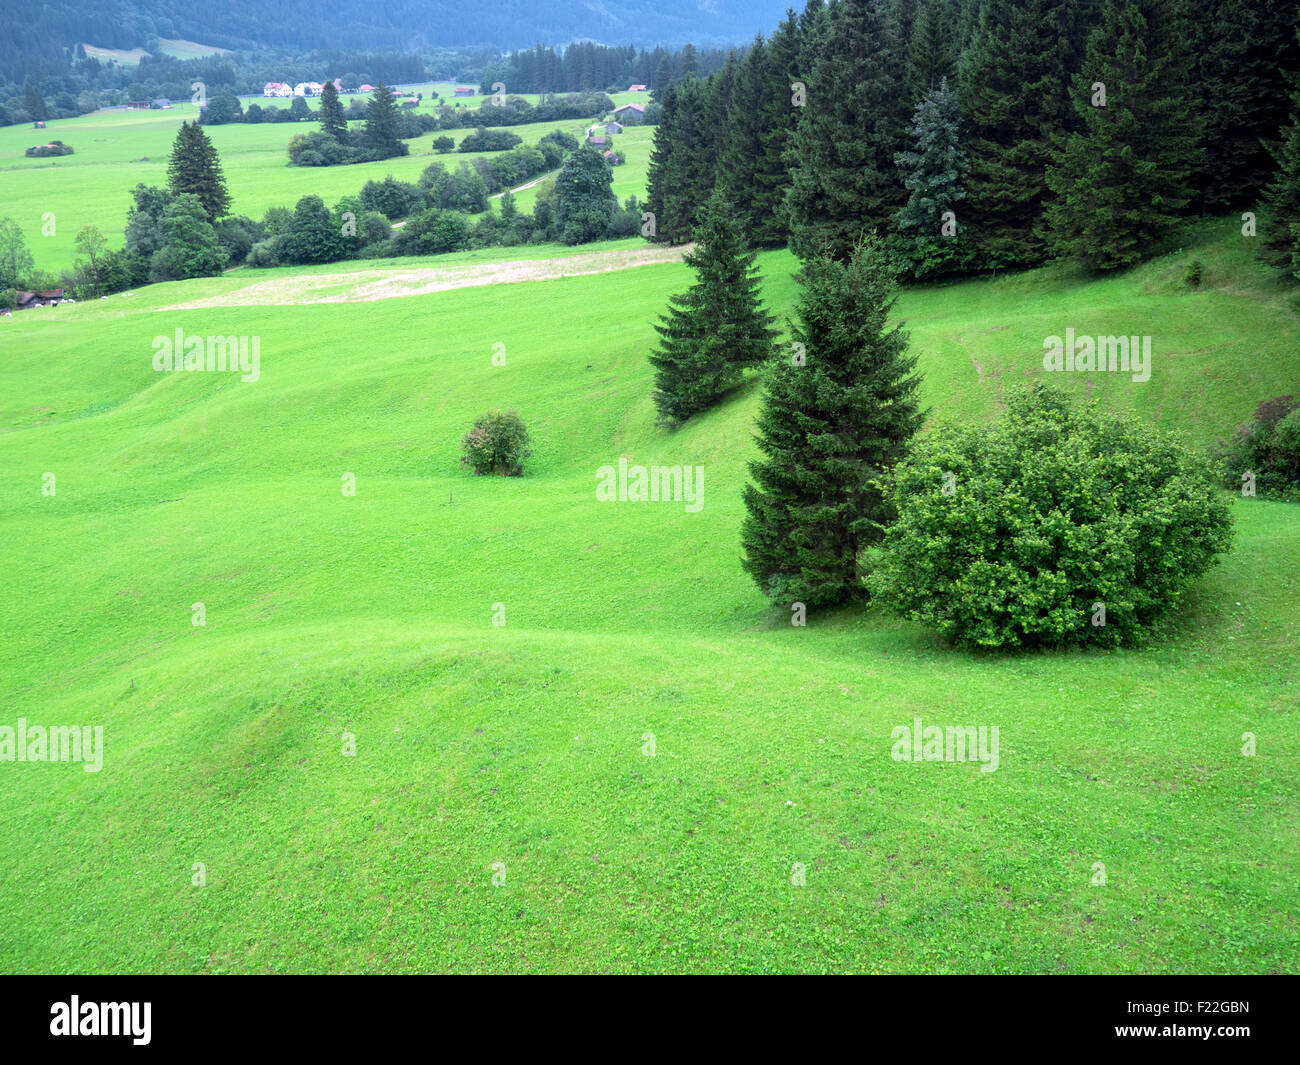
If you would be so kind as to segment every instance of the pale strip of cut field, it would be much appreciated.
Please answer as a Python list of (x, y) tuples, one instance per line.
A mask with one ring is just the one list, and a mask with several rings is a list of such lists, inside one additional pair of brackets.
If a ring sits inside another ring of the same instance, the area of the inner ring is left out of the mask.
[(260, 280), (226, 293), (168, 306), (161, 310), (187, 310), (213, 307), (364, 302), (411, 296), (466, 287), (527, 282), (588, 275), (677, 261), (694, 245), (585, 253), (542, 260), (522, 260), (443, 267), (392, 267), (341, 272), (325, 272)]

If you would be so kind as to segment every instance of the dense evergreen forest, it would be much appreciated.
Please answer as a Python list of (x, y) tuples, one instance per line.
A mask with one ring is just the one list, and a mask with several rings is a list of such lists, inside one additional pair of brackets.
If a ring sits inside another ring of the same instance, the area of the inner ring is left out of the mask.
[(1204, 0), (1193, 13), (1181, 0), (814, 0), (708, 76), (686, 75), (656, 93), (662, 104), (647, 195), (659, 241), (690, 241), (714, 186), (729, 190), (736, 221), (755, 247), (790, 245), (804, 258), (824, 249), (841, 258), (869, 231), (886, 235), (905, 275), (920, 279), (990, 269), (1028, 267), (1062, 255), (1101, 270), (1123, 267), (1159, 250), (1183, 217), (1251, 207), (1263, 196), (1280, 218), (1283, 244), (1295, 198), (1294, 175), (1274, 174), (1296, 136), (1297, 5), (1287, 0)]

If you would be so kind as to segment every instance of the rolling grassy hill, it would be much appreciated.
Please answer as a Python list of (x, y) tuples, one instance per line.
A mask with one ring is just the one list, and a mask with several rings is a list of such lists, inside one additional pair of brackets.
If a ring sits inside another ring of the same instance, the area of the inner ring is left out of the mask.
[[(197, 117), (197, 106), (185, 100), (171, 110), (98, 112), (73, 119), (50, 121), (44, 131), (18, 125), (0, 128), (0, 216), (13, 217), (23, 229), (38, 268), (58, 273), (73, 266), (76, 234), (83, 225), (96, 224), (115, 247), (121, 245), (131, 190), (139, 183), (166, 186), (169, 155), (180, 123)], [(204, 127), (220, 155), (232, 199), (231, 212), (260, 219), (270, 206), (292, 207), (300, 197), (314, 192), (331, 205), (345, 195), (356, 195), (368, 180), (381, 180), (388, 174), (413, 183), (431, 162), (442, 161), (450, 168), (484, 153), (437, 155), (431, 147), (435, 132), (408, 141), (411, 155), (378, 162), (325, 168), (287, 167), (286, 145), (294, 134), (317, 130), (316, 123), (234, 124)], [(614, 170), (614, 190), (621, 200), (643, 194), (654, 127), (631, 127), (614, 138), (628, 162)], [(581, 137), (590, 122), (574, 120), (508, 127), (528, 145), (557, 127)], [(57, 138), (74, 147), (75, 154), (54, 159), (27, 159), (25, 148)], [(421, 110), (432, 110), (431, 87), (449, 98), (450, 83), (417, 87), (427, 91)], [(518, 194), (519, 209), (531, 212), (537, 192), (531, 188)], [(618, 94), (615, 103), (644, 101), (644, 94)], [(289, 100), (257, 100), (263, 106), (288, 107)], [(471, 130), (445, 131), (459, 143)]]
[[(655, 317), (691, 276), (681, 263), (368, 302), (290, 304), (295, 280), (325, 274), (345, 298), (371, 263), (194, 280), (0, 320), (0, 540), (3, 724), (103, 724), (104, 768), (0, 763), (0, 966), (7, 971), (653, 971), (1294, 972), (1300, 959), (1297, 685), (1300, 567), (1294, 506), (1236, 499), (1237, 543), (1155, 645), (1135, 651), (990, 656), (951, 650), (921, 628), (869, 611), (823, 612), (796, 629), (740, 571), (738, 535), (758, 380), (675, 435), (654, 427), (647, 356)], [(1194, 233), (1196, 248), (1094, 283), (1060, 270), (908, 290), (900, 301), (935, 417), (989, 418), (1010, 384), (1041, 375), (1042, 337), (1063, 331), (1152, 334), (1156, 355), (1150, 382), (1100, 378), (1096, 398), (1207, 442), (1225, 433), (1265, 397), (1300, 390), (1296, 316), (1227, 222)], [(919, 715), (927, 723), (1000, 727), (1000, 768), (892, 762), (890, 731)], [(457, 467), (460, 436), (490, 407), (518, 408), (537, 450), (524, 479), (475, 478)], [(704, 467), (704, 506), (598, 503), (595, 471), (618, 460)], [(260, 337), (260, 377), (152, 372), (153, 339), (175, 331)], [(762, 255), (768, 303), (783, 315), (793, 310), (792, 257)], [(271, 276), (287, 286), (284, 306), (239, 305), (242, 288)], [(1190, 253), (1206, 262), (1206, 289), (1188, 293), (1179, 280)], [(478, 253), (388, 264), (448, 268), (502, 257)], [(218, 294), (234, 305), (175, 310)], [(1258, 755), (1241, 756), (1243, 732), (1258, 736)], [(41, 496), (44, 473), (56, 473), (57, 495)], [(1084, 380), (1057, 382), (1083, 398)]]

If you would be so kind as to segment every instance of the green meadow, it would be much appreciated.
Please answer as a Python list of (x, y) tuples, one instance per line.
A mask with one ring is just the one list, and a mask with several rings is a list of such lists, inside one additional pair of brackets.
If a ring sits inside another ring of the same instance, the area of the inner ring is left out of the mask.
[[(198, 106), (186, 100), (165, 111), (100, 111), (77, 118), (50, 121), (44, 131), (18, 125), (0, 128), (0, 215), (14, 218), (22, 228), (38, 268), (58, 273), (73, 266), (76, 234), (85, 224), (97, 225), (115, 247), (121, 245), (131, 190), (139, 183), (165, 186), (171, 147), (181, 122), (197, 118)], [(434, 132), (409, 140), (410, 155), (380, 162), (321, 168), (288, 167), (286, 147), (292, 135), (317, 129), (316, 123), (232, 124), (204, 127), (220, 156), (232, 200), (231, 212), (260, 219), (270, 206), (293, 207), (300, 197), (315, 193), (330, 204), (389, 174), (413, 183), (430, 163), (440, 160), (450, 168), (491, 153), (434, 153), (432, 139), (445, 133), (459, 142), (470, 129)], [(621, 200), (643, 194), (654, 127), (631, 127), (612, 138), (628, 162), (615, 170), (614, 190)], [(590, 121), (571, 120), (505, 127), (531, 145), (556, 127), (582, 138)], [(25, 158), (26, 148), (58, 138), (73, 147), (75, 154), (53, 159)], [(432, 110), (431, 89), (450, 99), (451, 83), (409, 87), (426, 93), (420, 111)], [(531, 211), (537, 194), (534, 187), (517, 195), (520, 210)], [(645, 101), (644, 93), (613, 96), (617, 104)], [(256, 100), (263, 106), (289, 107), (289, 100)], [(477, 108), (481, 97), (460, 101)]]
[[(230, 274), (0, 318), (0, 573), (0, 724), (102, 725), (104, 766), (0, 762), (0, 970), (11, 972), (743, 971), (748, 972), (1295, 972), (1300, 961), (1300, 739), (1297, 732), (1300, 554), (1295, 506), (1235, 498), (1236, 544), (1147, 648), (996, 656), (951, 649), (926, 630), (869, 609), (813, 613), (803, 628), (768, 603), (740, 569), (739, 524), (760, 384), (753, 376), (724, 403), (674, 434), (656, 428), (650, 394), (653, 321), (692, 275), (680, 262), (367, 302), (293, 303), (293, 286), (323, 273), (342, 298), (376, 265), (399, 272), (638, 247), (631, 241), (561, 251), (552, 247)], [(1296, 315), (1230, 220), (1194, 230), (1187, 249), (1102, 282), (1057, 269), (906, 290), (896, 308), (918, 353), (931, 420), (992, 418), (1010, 386), (1042, 376), (1042, 338), (1065, 331), (1152, 335), (1155, 354), (1149, 382), (1098, 374), (1091, 398), (1210, 444), (1271, 396), (1298, 390)], [(79, 153), (34, 178), (11, 154), (27, 131), (2, 130), (5, 210), (59, 211), (59, 237), (33, 241), (44, 267), (85, 219), (109, 229), (136, 180), (158, 181), (178, 113), (118, 115), (58, 131)], [(308, 176), (328, 200), (390, 170), (411, 180), (428, 158), (304, 173), (281, 166), (290, 127), (214, 127), (239, 213), (295, 200)], [(476, 478), (458, 466), (460, 438), (480, 412), (515, 407), (531, 429), (535, 453), (522, 479)], [(597, 501), (597, 470), (619, 461), (703, 468), (703, 508)], [(925, 724), (999, 726), (999, 765), (894, 762), (891, 730)], [(255, 335), (260, 375), (154, 372), (155, 336)], [(783, 318), (794, 310), (793, 258), (783, 251), (760, 256), (768, 304)], [(280, 305), (240, 304), (240, 289), (269, 278), (285, 286)], [(1202, 291), (1181, 284), (1191, 254), (1206, 264)], [(1082, 402), (1088, 382), (1058, 375)], [(231, 305), (176, 310), (217, 295)]]

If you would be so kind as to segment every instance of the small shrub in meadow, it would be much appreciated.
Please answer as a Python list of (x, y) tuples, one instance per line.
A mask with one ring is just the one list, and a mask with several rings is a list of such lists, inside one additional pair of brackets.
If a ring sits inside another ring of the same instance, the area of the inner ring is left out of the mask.
[(1237, 426), (1227, 441), (1221, 441), (1212, 451), (1228, 486), (1239, 489), (1246, 478), (1253, 484), (1256, 494), (1293, 499), (1300, 493), (1300, 456), (1295, 435), (1300, 422), (1300, 399), (1287, 395), (1273, 398), (1259, 405), (1251, 418)]
[(1093, 643), (1111, 646), (1136, 642), (1160, 618), (1177, 609), (1189, 587), (1231, 544), (1231, 521), (1227, 497), (1216, 486), (1211, 467), (1179, 441), (1135, 420), (1072, 407), (1063, 395), (1041, 385), (1010, 396), (1006, 416), (993, 426), (958, 425), (941, 428), (917, 442), (883, 485), (897, 510), (898, 520), (887, 529), (867, 583), (877, 602), (899, 615), (928, 624), (956, 643), (996, 649)]
[(523, 461), (532, 454), (528, 432), (520, 416), (512, 411), (490, 411), (479, 417), (472, 428), (463, 439), (462, 464), (479, 475), (519, 476), (523, 475)]

